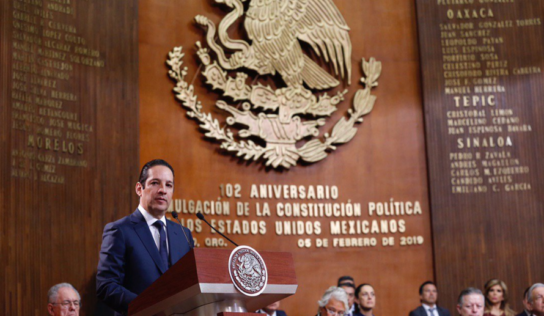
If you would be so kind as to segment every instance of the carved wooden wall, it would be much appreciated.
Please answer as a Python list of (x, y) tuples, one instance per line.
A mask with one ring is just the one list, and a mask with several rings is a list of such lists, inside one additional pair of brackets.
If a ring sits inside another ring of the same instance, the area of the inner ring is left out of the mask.
[[(195, 42), (200, 41), (206, 48), (205, 31), (195, 23), (194, 16), (205, 15), (217, 24), (231, 9), (211, 1), (162, 1), (159, 6), (156, 1), (140, 1), (140, 163), (160, 156), (171, 162), (176, 170), (175, 210), (179, 211), (183, 222), (189, 226), (201, 247), (217, 245), (231, 248), (194, 217), (194, 210), (200, 206), (211, 214), (210, 202), (215, 205), (217, 201), (230, 205), (229, 216), (206, 214), (208, 219), (223, 227), (226, 233), (239, 244), (249, 245), (258, 250), (293, 251), (300, 286), (297, 294), (282, 303), (289, 315), (310, 315), (316, 312), (318, 299), (328, 287), (335, 284), (338, 277), (346, 274), (354, 276), (358, 284), (365, 282), (374, 284), (377, 295), (376, 315), (403, 315), (419, 304), (417, 289), (420, 283), (433, 277), (431, 240), (419, 73), (415, 11), (415, 5), (409, 1), (334, 1), (349, 27), (353, 46), (351, 85), (344, 85), (348, 92), (338, 109), (320, 129), (321, 141), (325, 132), (329, 132), (341, 117), (346, 117), (356, 91), (362, 88), (361, 57), (368, 61), (372, 56), (383, 65), (377, 88), (370, 93), (378, 98), (373, 109), (356, 128), (358, 132), (350, 142), (341, 145), (324, 160), (311, 164), (299, 162), (288, 170), (266, 167), (262, 161), (246, 161), (220, 149), (220, 142), (207, 139), (195, 120), (188, 117), (186, 109), (175, 98), (173, 91), (176, 82), (168, 77), (168, 68), (165, 62), (174, 47), (183, 46), (183, 67), (188, 67), (186, 81), (192, 85), (205, 113), (210, 113), (223, 127), (229, 115), (213, 105), (218, 100), (225, 100), (228, 104), (239, 105), (205, 84)], [(251, 197), (253, 184), (260, 191), (260, 185), (292, 185), (308, 187), (326, 186), (338, 188), (338, 197), (321, 199), (289, 198)], [(286, 217), (282, 212), (287, 204), (348, 204), (361, 206), (361, 215)], [(250, 77), (245, 83), (259, 82), (276, 87), (286, 86), (280, 78), (259, 77), (252, 71), (246, 71)], [(305, 226), (299, 234), (283, 235), (285, 222)], [(230, 37), (248, 40), (242, 24), (229, 30)], [(249, 225), (264, 225), (266, 232), (259, 231), (244, 233), (244, 220)], [(361, 243), (360, 247), (340, 247), (340, 243), (352, 238)], [(378, 232), (358, 232), (358, 225), (367, 225), (371, 229), (374, 222)], [(383, 208), (396, 204), (400, 214), (387, 215)], [(247, 202), (248, 214), (237, 215), (238, 202), (244, 208)], [(384, 245), (384, 238), (395, 241), (393, 246)], [(421, 212), (409, 215), (416, 203)], [(228, 126), (236, 136), (240, 127)], [(329, 247), (317, 247), (324, 238)], [(270, 215), (264, 215), (265, 202), (270, 210)], [(319, 226), (320, 232), (316, 234), (315, 225)], [(364, 243), (376, 242), (375, 247)], [(235, 225), (241, 225), (239, 233)]]
[(0, 174), (3, 183), (0, 190), (1, 231), (0, 244), (1, 262), (0, 311), (2, 315), (46, 315), (47, 291), (52, 285), (69, 281), (81, 292), (83, 302), (82, 315), (92, 315), (96, 307), (95, 276), (102, 231), (106, 223), (127, 214), (137, 205), (133, 189), (139, 168), (138, 137), (137, 8), (137, 1), (74, 0), (70, 1), (28, 0), (1, 1), (1, 95)]
[(417, 1), (425, 108), (427, 148), (429, 163), (431, 201), (436, 277), (448, 307), (454, 308), (455, 298), (463, 287), (472, 286), (482, 288), (488, 279), (497, 278), (504, 280), (509, 287), (511, 303), (517, 311), (522, 311), (521, 298), (526, 287), (536, 282), (541, 282), (544, 276), (541, 267), (542, 255), (538, 245), (544, 234), (540, 226), (543, 214), (543, 185), (544, 174), (541, 164), (544, 125), (540, 103), (544, 94), (542, 70), (544, 66), (543, 18), (544, 1), (478, 1), (462, 4), (446, 1)]
[[(183, 66), (188, 67), (185, 81), (192, 85), (204, 112), (224, 126), (229, 114), (213, 105), (221, 99), (243, 111), (243, 107), (206, 84), (195, 42), (207, 47), (204, 30), (194, 22), (195, 15), (204, 15), (217, 24), (232, 9), (212, 1), (150, 1), (131, 2), (91, 1), (14, 0), (1, 2), (2, 62), (0, 85), (2, 120), (0, 176), (6, 185), (0, 187), (2, 272), (1, 309), (6, 315), (44, 314), (48, 287), (62, 281), (72, 282), (84, 296), (83, 314), (103, 314), (96, 304), (94, 280), (103, 225), (130, 213), (138, 204), (133, 190), (140, 164), (159, 156), (171, 162), (176, 170), (176, 191), (172, 211), (178, 211), (201, 247), (230, 247), (193, 216), (197, 208), (236, 241), (261, 250), (293, 251), (300, 286), (297, 294), (282, 303), (289, 315), (314, 314), (320, 294), (341, 275), (353, 275), (358, 283), (373, 283), (377, 294), (376, 315), (405, 314), (419, 304), (417, 288), (422, 281), (435, 278), (434, 262), (443, 304), (452, 309), (458, 292), (468, 285), (481, 287), (487, 278), (502, 277), (510, 286), (513, 308), (522, 309), (517, 299), (527, 284), (541, 280), (537, 247), (541, 217), (541, 168), (537, 162), (542, 145), (538, 105), (541, 92), (542, 42), (542, 1), (477, 6), (475, 21), (523, 23), (511, 28), (488, 27), (493, 34), (475, 40), (498, 57), (488, 65), (477, 51), (475, 61), (498, 72), (496, 84), (477, 84), (507, 91), (482, 94), (495, 96), (495, 109), (513, 110), (497, 116), (520, 120), (517, 128), (531, 130), (484, 135), (510, 138), (514, 145), (500, 150), (465, 149), (455, 149), (467, 131), (449, 125), (442, 111), (473, 100), (474, 85), (469, 92), (454, 81), (443, 81), (445, 54), (452, 65), (459, 54), (442, 52), (442, 48), (464, 47), (439, 29), (439, 23), (462, 24), (464, 6), (424, 2), (416, 8), (415, 1), (333, 1), (350, 28), (352, 82), (326, 92), (332, 94), (348, 89), (344, 99), (319, 130), (321, 143), (343, 117), (348, 118), (356, 92), (364, 88), (361, 61), (374, 57), (381, 65), (381, 74), (370, 94), (377, 98), (371, 112), (365, 115), (352, 140), (336, 147), (324, 160), (310, 164), (299, 160), (291, 169), (266, 167), (263, 161), (247, 161), (221, 148), (219, 141), (210, 140), (171, 91), (177, 83), (168, 76), (168, 53), (183, 45)], [(479, 154), (509, 152), (510, 158), (495, 157), (499, 161), (517, 159), (527, 172), (491, 181), (485, 176), (488, 193), (452, 193), (451, 169), (470, 170), (462, 166), (470, 159), (452, 160), (450, 152)], [(261, 83), (275, 89), (286, 86), (280, 76), (271, 77), (247, 70), (246, 85)], [(324, 215), (294, 215), (288, 212), (294, 207), (325, 209)], [(242, 22), (229, 30), (230, 37), (248, 40)], [(506, 184), (527, 183), (532, 189), (506, 193)], [(427, 153), (430, 173), (428, 183), (423, 118), (426, 114)], [(320, 60), (307, 44), (302, 49), (315, 61)], [(239, 126), (228, 126), (238, 143)], [(265, 141), (252, 138), (258, 146), (266, 146)], [(508, 69), (510, 76), (500, 75), (501, 69)], [(340, 214), (326, 213), (338, 206)], [(322, 69), (331, 70), (330, 65), (320, 62)], [(418, 22), (422, 64), (418, 46)], [(490, 117), (491, 105), (483, 110)], [(272, 110), (262, 112), (271, 119)], [(315, 120), (309, 114), (301, 120)], [(422, 67), (424, 83), (419, 79)], [(422, 88), (426, 106), (423, 110)]]

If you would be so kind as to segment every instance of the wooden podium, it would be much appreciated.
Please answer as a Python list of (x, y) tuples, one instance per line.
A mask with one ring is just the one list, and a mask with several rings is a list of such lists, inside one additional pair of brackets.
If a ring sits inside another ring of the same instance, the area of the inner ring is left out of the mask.
[(268, 273), (268, 283), (263, 292), (257, 296), (247, 296), (238, 291), (232, 283), (228, 269), (228, 263), (231, 250), (221, 249), (193, 249), (181, 259), (134, 300), (129, 306), (128, 316), (165, 316), (176, 315), (199, 316), (215, 316), (221, 313), (225, 315), (250, 315), (254, 311), (296, 293), (297, 285), (293, 259), (291, 253), (279, 252), (259, 252), (266, 265)]

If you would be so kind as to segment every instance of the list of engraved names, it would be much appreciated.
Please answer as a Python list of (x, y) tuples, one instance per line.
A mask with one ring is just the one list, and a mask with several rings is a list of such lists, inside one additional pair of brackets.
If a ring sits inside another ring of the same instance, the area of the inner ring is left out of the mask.
[(82, 110), (82, 105), (88, 105), (79, 97), (80, 81), (75, 75), (76, 71), (83, 73), (87, 70), (105, 68), (105, 62), (99, 51), (89, 46), (85, 37), (81, 35), (76, 26), (76, 0), (11, 0), (12, 4), (11, 65), (11, 127), (12, 131), (11, 170), (12, 177), (31, 179), (37, 181), (60, 184), (65, 184), (65, 172), (71, 168), (85, 168), (89, 166), (88, 148), (94, 133), (94, 128)]
[[(513, 39), (529, 32), (534, 32), (542, 27), (541, 17), (529, 16), (521, 18), (505, 18), (504, 14), (517, 0), (490, 1), (478, 0), (456, 1), (452, 0), (437, 0), (445, 15), (443, 22), (439, 24), (442, 74), (446, 109), (444, 118), (447, 123), (447, 141), (450, 145), (449, 158), (451, 192), (455, 194), (497, 192), (509, 192), (533, 189), (529, 176), (532, 170), (517, 154), (516, 144), (520, 137), (530, 137), (533, 132), (533, 128), (526, 118), (522, 118), (522, 109), (508, 98), (509, 94), (514, 92), (505, 83), (506, 79), (516, 79), (542, 73), (541, 66), (528, 64), (522, 60), (509, 58), (507, 52), (514, 44)], [(493, 6), (486, 5), (493, 1)]]

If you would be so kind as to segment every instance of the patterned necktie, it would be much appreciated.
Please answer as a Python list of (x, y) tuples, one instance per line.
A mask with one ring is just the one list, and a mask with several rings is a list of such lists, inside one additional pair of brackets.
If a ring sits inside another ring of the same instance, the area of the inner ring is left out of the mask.
[(152, 224), (159, 230), (160, 237), (159, 248), (159, 252), (164, 269), (168, 269), (168, 256), (167, 251), (166, 234), (164, 228), (164, 224), (162, 221), (158, 220)]
[(435, 316), (434, 311), (437, 309), (435, 308), (429, 308), (428, 311), (429, 311), (429, 315), (431, 316)]

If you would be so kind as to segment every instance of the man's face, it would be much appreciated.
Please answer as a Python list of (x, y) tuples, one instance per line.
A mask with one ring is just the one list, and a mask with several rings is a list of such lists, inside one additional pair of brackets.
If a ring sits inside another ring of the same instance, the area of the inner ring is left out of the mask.
[(463, 297), (463, 305), (457, 305), (457, 310), (461, 316), (483, 316), (484, 310), (485, 305), (483, 296), (479, 294), (471, 294)]
[(438, 295), (436, 286), (433, 284), (428, 284), (423, 287), (422, 293), (420, 297), (421, 302), (425, 304), (430, 306), (434, 306), (436, 304)]
[(325, 307), (321, 307), (321, 316), (343, 316), (345, 312), (345, 306), (343, 302), (335, 299), (331, 297), (329, 301)]
[(48, 304), (48, 311), (50, 315), (55, 316), (79, 316), (80, 304), (80, 300), (76, 292), (72, 288), (64, 287), (59, 289), (56, 301)]
[(375, 293), (373, 287), (369, 285), (364, 285), (361, 289), (357, 298), (359, 304), (362, 308), (366, 310), (370, 310), (374, 308), (376, 303), (375, 297)]
[(138, 183), (136, 185), (136, 192), (140, 198), (140, 205), (153, 216), (158, 219), (162, 218), (165, 214), (171, 202), (174, 189), (174, 177), (172, 172), (167, 166), (157, 165), (148, 169), (148, 177), (145, 182), (145, 187)]
[(532, 313), (537, 316), (544, 316), (544, 287), (538, 287), (533, 290), (531, 296), (532, 300), (533, 301), (528, 304)]
[(340, 287), (343, 289), (344, 289), (347, 294), (348, 298), (348, 303), (350, 310), (353, 305), (355, 300), (355, 291), (352, 287), (344, 286)]
[(277, 301), (269, 305), (262, 309), (268, 314), (272, 314), (279, 309), (280, 305), (280, 301)]

